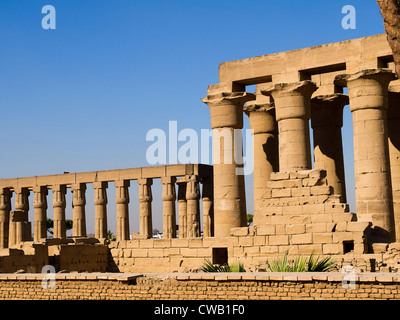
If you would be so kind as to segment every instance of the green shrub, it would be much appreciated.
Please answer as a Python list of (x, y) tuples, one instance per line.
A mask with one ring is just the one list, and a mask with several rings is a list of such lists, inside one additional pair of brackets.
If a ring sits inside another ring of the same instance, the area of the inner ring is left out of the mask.
[(335, 261), (329, 257), (326, 257), (321, 260), (315, 256), (313, 251), (309, 258), (303, 257), (298, 257), (291, 263), (288, 262), (288, 251), (286, 251), (282, 257), (280, 257), (266, 261), (266, 270), (270, 272), (325, 272), (330, 270), (334, 265)]
[(203, 264), (201, 268), (201, 271), (206, 272), (246, 272), (246, 271), (242, 263), (238, 262), (230, 265), (226, 264), (219, 266), (221, 265), (216, 265), (212, 264), (209, 260), (206, 259)]

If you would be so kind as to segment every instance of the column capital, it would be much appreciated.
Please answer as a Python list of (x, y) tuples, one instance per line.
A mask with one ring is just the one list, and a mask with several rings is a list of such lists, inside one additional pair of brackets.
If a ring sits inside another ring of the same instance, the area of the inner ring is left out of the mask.
[(392, 81), (396, 79), (396, 75), (391, 69), (385, 68), (379, 68), (377, 69), (368, 69), (360, 71), (350, 74), (342, 74), (336, 76), (334, 82), (341, 85), (346, 85), (346, 83), (351, 82), (356, 80), (371, 79), (376, 80), (384, 84), (388, 85)]
[(71, 189), (72, 191), (79, 190), (86, 190), (86, 183), (76, 183), (71, 185)]
[(53, 207), (61, 207), (65, 208), (66, 204), (65, 196), (66, 192), (66, 185), (55, 185), (51, 187), (51, 188), (53, 192)]
[(396, 77), (392, 70), (384, 68), (378, 69), (370, 69), (357, 72), (353, 74), (336, 75), (335, 81), (347, 86), (349, 93), (350, 101), (350, 110), (353, 112), (362, 109), (388, 109), (387, 100), (389, 83), (396, 78)]
[(268, 88), (262, 89), (261, 92), (264, 95), (272, 95), (273, 98), (276, 99), (276, 97), (289, 96), (293, 96), (301, 94), (302, 95), (311, 97), (312, 93), (317, 90), (317, 86), (314, 81), (306, 80), (301, 81), (288, 83), (277, 83), (272, 85)]
[(48, 194), (48, 190), (47, 186), (36, 186), (32, 188), (32, 189), (34, 193), (33, 207), (36, 208), (47, 208), (47, 202), (46, 197)]
[(343, 94), (339, 93), (327, 95), (320, 95), (315, 97), (311, 99), (311, 124), (312, 128), (324, 126), (324, 127), (328, 126), (343, 127), (343, 109), (345, 105), (349, 104), (349, 99), (348, 95)]
[(212, 129), (223, 128), (229, 128), (242, 129), (243, 125), (243, 106), (245, 102), (255, 99), (255, 95), (251, 93), (243, 92), (224, 92), (222, 93), (214, 94), (201, 99), (205, 103), (209, 105), (210, 111), (211, 125)]
[(146, 185), (151, 186), (153, 183), (153, 179), (151, 178), (139, 178), (141, 179), (137, 179), (137, 183), (140, 185)]
[(11, 210), (11, 200), (10, 202), (11, 197), (11, 193), (10, 189), (6, 188), (0, 188), (0, 210), (5, 211), (7, 211)]
[(271, 95), (275, 103), (276, 119), (278, 121), (285, 119), (304, 119), (308, 120), (310, 117), (310, 103), (312, 94), (317, 90), (317, 85), (313, 82), (309, 80), (290, 83), (278, 83), (268, 88), (261, 90), (261, 93), (265, 95)]
[(263, 104), (251, 103), (244, 106), (243, 109), (244, 113), (248, 116), (249, 120), (250, 127), (253, 131), (252, 134), (267, 133), (277, 133), (277, 126), (275, 116), (275, 107), (274, 103), (265, 103)]
[(210, 107), (212, 107), (227, 104), (243, 105), (245, 102), (256, 99), (256, 97), (253, 93), (243, 92), (222, 92), (220, 93), (207, 95), (207, 97), (203, 98), (201, 98), (201, 101), (205, 103)]
[(114, 181), (115, 188), (116, 187), (129, 187), (130, 185), (130, 180), (118, 180)]
[(93, 185), (93, 189), (104, 189), (108, 188), (108, 182), (99, 181), (97, 182), (93, 182), (92, 187)]

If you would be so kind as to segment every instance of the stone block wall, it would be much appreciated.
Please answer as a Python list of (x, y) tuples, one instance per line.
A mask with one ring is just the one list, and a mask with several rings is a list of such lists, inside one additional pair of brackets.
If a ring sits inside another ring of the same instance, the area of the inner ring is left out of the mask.
[(272, 173), (265, 189), (259, 208), (255, 211), (254, 224), (260, 231), (272, 236), (270, 243), (279, 245), (286, 244), (291, 245), (290, 250), (293, 254), (300, 254), (305, 253), (312, 247), (316, 253), (331, 254), (343, 254), (350, 251), (357, 253), (368, 253), (368, 248), (366, 236), (371, 223), (367, 221), (358, 221), (356, 214), (350, 212), (348, 204), (342, 202), (341, 197), (333, 194), (333, 188), (327, 184), (326, 171), (316, 169), (291, 172), (282, 172)]
[(345, 273), (272, 273), (200, 274), (133, 274), (129, 275), (99, 274), (82, 273), (80, 274), (57, 274), (55, 278), (55, 289), (43, 289), (42, 284), (43, 275), (27, 274), (0, 274), (0, 300), (21, 299), (46, 300), (87, 300), (91, 299), (102, 300), (236, 300), (306, 300), (329, 299), (338, 300), (361, 299), (400, 299), (400, 275), (387, 273), (354, 275), (354, 287), (344, 287), (342, 283)]

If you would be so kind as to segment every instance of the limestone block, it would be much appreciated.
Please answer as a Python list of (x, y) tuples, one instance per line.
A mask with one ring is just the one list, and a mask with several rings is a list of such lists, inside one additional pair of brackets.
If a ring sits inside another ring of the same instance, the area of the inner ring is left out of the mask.
[(293, 224), (291, 225), (287, 225), (286, 228), (286, 233), (289, 234), (302, 234), (306, 232), (306, 226), (303, 224)]
[(290, 244), (312, 244), (313, 242), (312, 234), (308, 234), (306, 233), (304, 234), (295, 234), (291, 236), (290, 240)]
[(360, 231), (362, 232), (366, 230), (371, 224), (370, 222), (349, 222), (348, 225), (348, 231), (353, 231), (355, 232)]
[(240, 228), (232, 228), (231, 231), (231, 235), (234, 236), (247, 236), (249, 233), (249, 228), (247, 227), (242, 227)]
[(278, 198), (287, 197), (291, 197), (291, 189), (272, 189), (272, 198)]
[(329, 195), (333, 193), (333, 189), (332, 186), (314, 186), (310, 188), (311, 195)]
[(320, 243), (325, 244), (332, 243), (333, 238), (332, 237), (332, 233), (313, 233), (312, 236), (312, 242), (315, 243)]
[(256, 234), (260, 236), (270, 235), (274, 235), (275, 233), (275, 226), (273, 225), (268, 225), (264, 226), (258, 226), (256, 230)]
[(289, 243), (289, 236), (285, 235), (272, 235), (268, 237), (269, 245), (288, 245)]
[(292, 191), (292, 196), (295, 197), (306, 197), (311, 196), (311, 191), (310, 187), (300, 187), (298, 188), (293, 188)]
[(283, 180), (288, 180), (289, 178), (289, 172), (272, 172), (270, 176), (270, 180), (274, 181)]
[(338, 244), (335, 244), (329, 243), (327, 244), (323, 244), (322, 248), (323, 252), (321, 253), (328, 255), (332, 255), (341, 254), (343, 250), (343, 249), (342, 245)]

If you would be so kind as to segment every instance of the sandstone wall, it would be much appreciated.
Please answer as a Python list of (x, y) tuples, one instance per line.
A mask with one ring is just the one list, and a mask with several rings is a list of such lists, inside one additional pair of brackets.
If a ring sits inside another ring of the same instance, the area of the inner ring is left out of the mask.
[(55, 299), (81, 300), (86, 299), (106, 300), (137, 299), (157, 300), (161, 299), (186, 300), (274, 300), (333, 299), (337, 300), (348, 299), (400, 299), (400, 274), (371, 274), (355, 275), (354, 288), (342, 286), (343, 273), (334, 273), (330, 274), (322, 273), (271, 273), (201, 274), (194, 275), (182, 274), (161, 274), (151, 275), (136, 274), (132, 275), (94, 274), (83, 274), (57, 275), (55, 281), (55, 289), (43, 289), (42, 284), (43, 275), (24, 274), (12, 275), (0, 274), (0, 299)]

